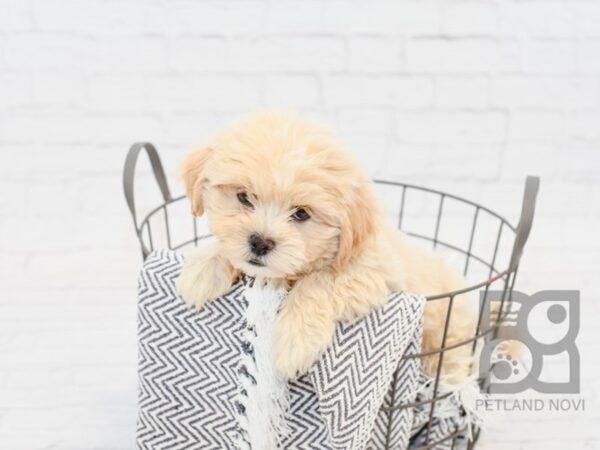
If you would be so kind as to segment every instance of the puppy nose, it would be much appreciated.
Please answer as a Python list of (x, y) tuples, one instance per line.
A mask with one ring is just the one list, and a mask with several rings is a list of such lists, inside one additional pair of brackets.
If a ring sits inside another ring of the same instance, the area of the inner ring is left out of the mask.
[(258, 234), (255, 233), (250, 236), (248, 241), (252, 252), (253, 253), (258, 256), (262, 256), (266, 254), (270, 251), (275, 247), (275, 242), (270, 239), (264, 239)]

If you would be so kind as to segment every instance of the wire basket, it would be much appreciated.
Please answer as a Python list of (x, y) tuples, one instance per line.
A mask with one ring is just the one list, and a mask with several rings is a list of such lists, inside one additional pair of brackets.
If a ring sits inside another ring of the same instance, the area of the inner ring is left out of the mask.
[[(481, 432), (478, 428), (466, 438), (466, 428), (452, 430), (447, 435), (434, 439), (430, 434), (437, 403), (448, 397), (448, 393), (439, 393), (439, 386), (444, 353), (462, 346), (469, 346), (474, 353), (480, 339), (494, 339), (507, 315), (521, 257), (532, 226), (539, 183), (539, 177), (527, 176), (520, 218), (516, 226), (492, 210), (482, 205), (449, 193), (405, 183), (375, 180), (376, 186), (384, 192), (383, 198), (394, 203), (387, 206), (388, 218), (395, 219), (399, 228), (407, 235), (430, 246), (435, 250), (447, 254), (462, 267), (462, 271), (469, 282), (468, 288), (428, 296), (426, 301), (441, 301), (448, 304), (440, 349), (403, 356), (403, 358), (438, 358), (437, 371), (433, 380), (433, 394), (431, 398), (415, 403), (394, 405), (382, 409), (388, 413), (388, 430), (393, 428), (394, 410), (429, 404), (429, 420), (426, 426), (425, 444), (416, 450), (465, 447), (473, 450)], [(172, 197), (158, 152), (152, 144), (140, 142), (133, 145), (130, 149), (125, 162), (123, 177), (124, 191), (144, 260), (155, 248), (166, 247), (175, 250), (197, 245), (202, 240), (210, 236), (208, 229), (199, 219), (190, 216), (185, 196)], [(480, 300), (477, 326), (472, 337), (462, 342), (445, 345), (454, 300), (457, 295), (476, 294)], [(137, 213), (134, 192), (136, 162), (143, 149), (147, 154), (163, 201), (140, 220)], [(490, 324), (484, 318), (490, 291), (500, 292), (501, 301), (495, 319)], [(491, 372), (480, 375), (479, 382), (482, 390), (488, 390)], [(184, 230), (175, 238), (175, 225)]]

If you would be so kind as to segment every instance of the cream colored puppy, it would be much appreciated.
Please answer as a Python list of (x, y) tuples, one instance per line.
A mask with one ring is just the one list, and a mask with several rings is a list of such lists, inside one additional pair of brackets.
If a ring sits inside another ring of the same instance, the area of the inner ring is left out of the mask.
[[(206, 248), (198, 249), (187, 257), (177, 284), (178, 291), (187, 303), (199, 307), (227, 292), (242, 273), (271, 280), (291, 289), (282, 306), (275, 327), (275, 365), (282, 374), (292, 377), (307, 370), (332, 341), (336, 322), (353, 320), (384, 304), (390, 292), (399, 291), (432, 294), (450, 291), (464, 287), (464, 280), (439, 257), (409, 243), (401, 233), (382, 221), (370, 181), (358, 165), (328, 131), (289, 114), (260, 112), (249, 115), (218, 133), (207, 146), (191, 153), (183, 163), (183, 176), (194, 214), (198, 216), (206, 213), (210, 229), (217, 239)], [(423, 350), (428, 351), (439, 347), (446, 314), (447, 301), (429, 302), (426, 308)], [(472, 336), (474, 331), (474, 316), (462, 299), (456, 298), (446, 345), (451, 345)], [(462, 350), (456, 350), (445, 355), (444, 371), (454, 379), (461, 379), (469, 370), (469, 354)], [(426, 360), (426, 369), (431, 373), (436, 367), (437, 357)]]

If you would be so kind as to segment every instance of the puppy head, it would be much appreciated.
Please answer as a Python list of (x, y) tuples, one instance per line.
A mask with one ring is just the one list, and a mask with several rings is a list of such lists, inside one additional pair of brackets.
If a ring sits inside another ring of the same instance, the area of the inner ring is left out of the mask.
[(369, 181), (360, 168), (333, 138), (329, 132), (289, 114), (262, 112), (252, 114), (218, 133), (207, 146), (191, 153), (183, 163), (183, 177), (194, 215), (201, 215), (206, 212), (211, 230), (219, 241), (221, 250), (234, 266), (249, 275), (273, 278), (294, 278), (328, 266), (338, 271), (361, 249), (363, 242), (375, 232), (377, 212)]

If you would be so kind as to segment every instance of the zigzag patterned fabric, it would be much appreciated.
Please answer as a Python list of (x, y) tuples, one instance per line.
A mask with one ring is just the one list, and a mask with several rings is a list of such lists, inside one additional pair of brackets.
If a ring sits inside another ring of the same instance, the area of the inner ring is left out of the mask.
[(147, 258), (139, 279), (138, 295), (139, 389), (137, 439), (137, 448), (146, 450), (173, 449), (234, 449), (233, 443), (236, 437), (236, 412), (232, 401), (237, 393), (237, 366), (240, 350), (244, 308), (243, 286), (237, 285), (226, 295), (210, 303), (200, 311), (189, 309), (176, 294), (175, 281), (181, 270), (182, 256), (174, 252), (163, 250), (153, 253)]
[[(170, 250), (158, 250), (147, 258), (139, 279), (139, 392), (137, 446), (138, 450), (181, 449), (234, 449), (239, 437), (235, 399), (239, 389), (237, 368), (243, 343), (246, 279), (235, 285), (226, 295), (209, 303), (199, 311), (188, 308), (175, 292), (175, 281), (181, 270), (182, 256)], [(289, 432), (282, 440), (284, 449), (308, 449), (315, 450), (407, 448), (413, 443), (423, 444), (415, 434), (415, 423), (425, 412), (414, 408), (398, 408), (398, 404), (414, 402), (421, 378), (418, 358), (401, 360), (402, 355), (419, 351), (424, 297), (400, 293), (391, 296), (385, 306), (350, 324), (338, 324), (333, 344), (307, 374), (291, 382), (289, 387), (290, 407), (286, 418)], [(439, 420), (432, 432), (435, 437), (453, 423)]]

